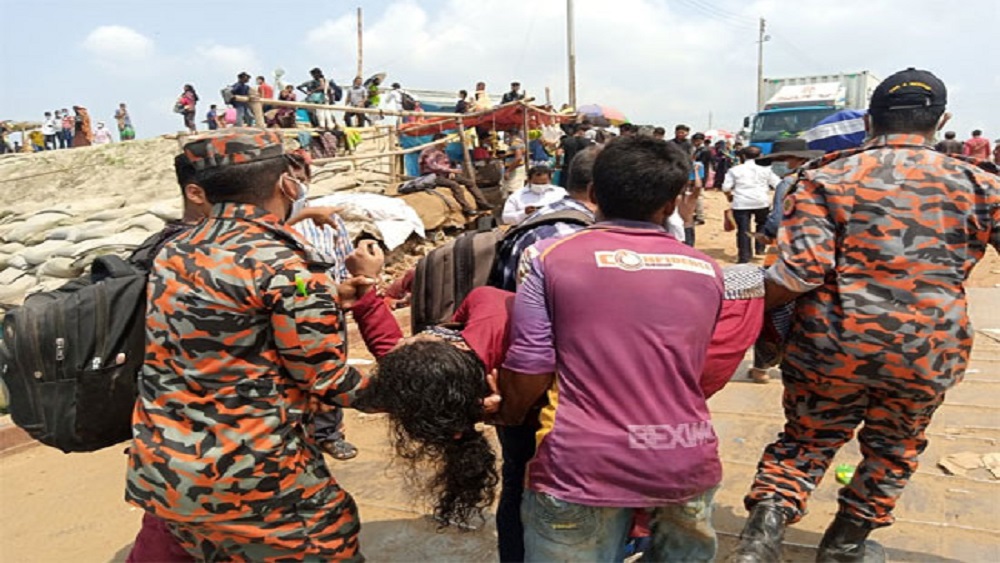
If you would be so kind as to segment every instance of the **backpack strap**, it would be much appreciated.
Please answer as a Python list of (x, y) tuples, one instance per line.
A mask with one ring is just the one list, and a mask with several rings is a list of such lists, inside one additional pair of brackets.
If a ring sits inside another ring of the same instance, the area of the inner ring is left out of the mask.
[(558, 223), (568, 223), (589, 226), (595, 221), (585, 213), (577, 210), (567, 209), (567, 210), (552, 212), (533, 218), (529, 218), (508, 230), (503, 237), (504, 240), (515, 238), (522, 233), (542, 225), (548, 225)]
[(112, 278), (121, 278), (131, 276), (136, 274), (136, 268), (118, 256), (109, 254), (97, 257), (94, 261), (91, 267), (91, 277), (94, 282)]

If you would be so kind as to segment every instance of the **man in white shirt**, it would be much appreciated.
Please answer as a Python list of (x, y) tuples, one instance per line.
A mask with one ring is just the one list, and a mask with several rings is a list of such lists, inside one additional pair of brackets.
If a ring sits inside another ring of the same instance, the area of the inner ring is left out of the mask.
[(60, 124), (53, 116), (52, 112), (45, 112), (44, 116), (44, 120), (42, 124), (41, 131), (44, 136), (44, 150), (54, 150), (58, 148), (57, 144), (56, 135), (60, 128)]
[(502, 215), (502, 221), (506, 224), (514, 225), (519, 223), (539, 209), (562, 199), (567, 196), (566, 190), (558, 186), (551, 184), (552, 172), (547, 166), (534, 166), (529, 172), (529, 181), (527, 185), (511, 193), (505, 203)]
[[(761, 232), (768, 216), (772, 199), (771, 192), (781, 180), (770, 168), (758, 165), (754, 160), (760, 156), (760, 147), (750, 146), (742, 150), (740, 155), (743, 162), (729, 170), (726, 174), (722, 189), (730, 201), (737, 227), (738, 263), (748, 263), (754, 255), (750, 232), (750, 222), (752, 216), (755, 226), (755, 232)], [(765, 250), (763, 243), (755, 242), (757, 254), (763, 254)]]

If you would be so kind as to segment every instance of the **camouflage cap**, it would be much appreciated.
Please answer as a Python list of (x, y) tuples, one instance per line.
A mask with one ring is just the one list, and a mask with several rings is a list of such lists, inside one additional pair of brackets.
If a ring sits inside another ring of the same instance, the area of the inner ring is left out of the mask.
[(273, 131), (251, 128), (232, 128), (193, 136), (183, 145), (183, 153), (195, 170), (242, 164), (281, 157), (285, 154), (281, 137)]

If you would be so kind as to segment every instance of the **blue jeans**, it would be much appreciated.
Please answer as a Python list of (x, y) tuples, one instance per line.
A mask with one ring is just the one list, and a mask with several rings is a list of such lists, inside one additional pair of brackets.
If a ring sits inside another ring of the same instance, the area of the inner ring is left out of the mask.
[(236, 114), (235, 127), (243, 127), (248, 125), (248, 106), (241, 104), (234, 104), (234, 109), (236, 110)]
[(763, 255), (765, 251), (765, 246), (751, 237), (751, 218), (755, 224), (755, 233), (762, 233), (770, 211), (767, 207), (762, 209), (732, 210), (737, 227), (736, 238), (737, 236), (738, 264), (748, 263), (755, 254)]
[(709, 562), (715, 560), (718, 544), (716, 534), (711, 522), (713, 497), (716, 487), (685, 503), (646, 509), (594, 507), (564, 502), (544, 493), (525, 490), (522, 506), (522, 516), (525, 532), (525, 562), (558, 561), (622, 561), (634, 515), (638, 510), (648, 510), (651, 515), (650, 527), (652, 534), (651, 546), (642, 560), (674, 562)]
[(313, 419), (314, 425), (314, 438), (317, 443), (333, 442), (345, 439), (342, 429), (343, 423), (343, 409), (327, 407), (314, 415)]

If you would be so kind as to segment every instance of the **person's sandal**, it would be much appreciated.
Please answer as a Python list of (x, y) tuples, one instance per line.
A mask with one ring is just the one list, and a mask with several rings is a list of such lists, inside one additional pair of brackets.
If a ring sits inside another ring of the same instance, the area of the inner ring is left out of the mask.
[(336, 440), (324, 442), (319, 445), (322, 450), (334, 458), (342, 461), (349, 460), (357, 456), (358, 452), (357, 448), (353, 445), (345, 440)]
[(755, 383), (765, 384), (769, 382), (770, 378), (769, 374), (767, 369), (751, 368), (748, 373), (748, 377)]

